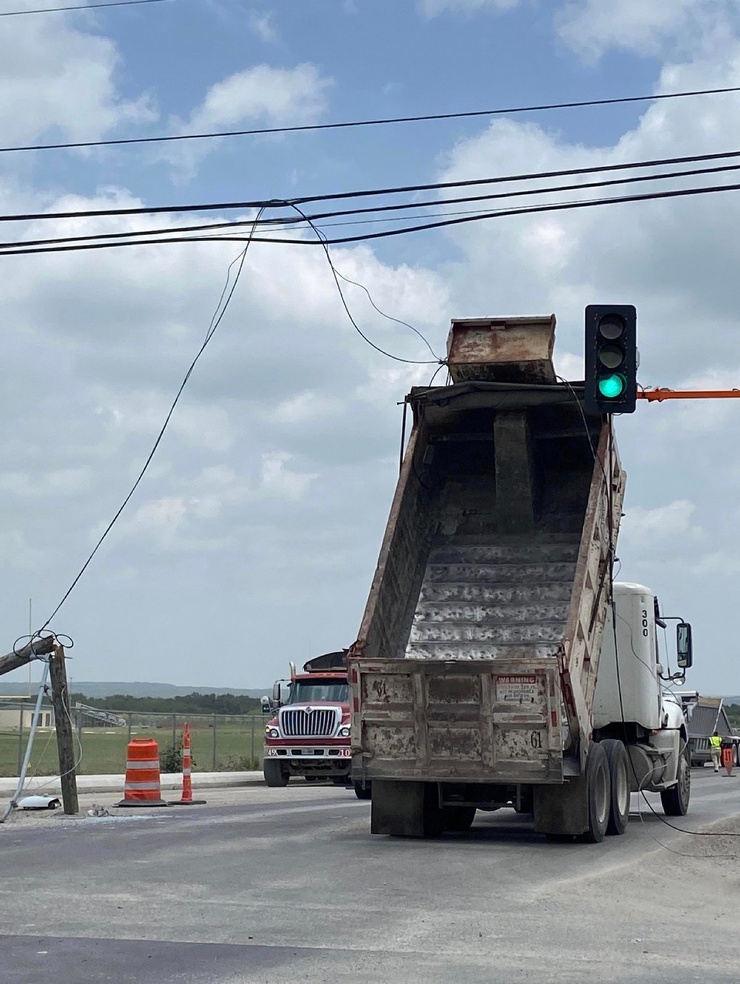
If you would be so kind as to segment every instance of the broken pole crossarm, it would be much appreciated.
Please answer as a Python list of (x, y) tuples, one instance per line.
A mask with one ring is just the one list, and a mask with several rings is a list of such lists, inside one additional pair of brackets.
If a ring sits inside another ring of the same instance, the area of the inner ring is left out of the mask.
[(24, 646), (0, 658), (0, 676), (27, 665), (37, 656), (51, 654), (54, 650), (55, 640), (53, 636), (34, 638)]
[(51, 697), (54, 713), (59, 762), (59, 768), (64, 814), (71, 815), (78, 813), (79, 807), (76, 780), (76, 770), (74, 736), (71, 718), (64, 649), (60, 644), (56, 644), (49, 662), (50, 677), (52, 690)]
[(652, 389), (643, 389), (638, 391), (637, 397), (651, 402), (660, 402), (671, 399), (717, 399), (740, 398), (740, 389), (720, 390), (675, 390), (664, 387), (657, 387)]

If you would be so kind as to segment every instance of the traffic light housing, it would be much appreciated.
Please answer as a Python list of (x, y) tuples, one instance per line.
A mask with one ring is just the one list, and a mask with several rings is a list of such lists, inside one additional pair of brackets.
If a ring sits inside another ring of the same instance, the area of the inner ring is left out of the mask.
[(618, 413), (633, 413), (636, 407), (638, 355), (637, 351), (636, 308), (631, 305), (588, 305), (585, 310), (585, 376), (584, 409), (589, 414)]

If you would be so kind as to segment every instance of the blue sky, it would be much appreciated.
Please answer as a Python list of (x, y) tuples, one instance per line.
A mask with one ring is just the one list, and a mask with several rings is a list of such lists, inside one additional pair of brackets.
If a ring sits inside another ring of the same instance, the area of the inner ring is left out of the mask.
[[(202, 687), (264, 686), (297, 661), (355, 640), (396, 477), (401, 399), (411, 385), (428, 381), (434, 367), (391, 362), (366, 345), (348, 323), (324, 257), (315, 247), (254, 245), (226, 316), (190, 381), (151, 468), (113, 532), (53, 624), (76, 639), (73, 679), (157, 680)], [(0, 129), (3, 146), (141, 137), (455, 112), (740, 85), (740, 18), (731, 0), (446, 0), (292, 0), (239, 3), (175, 0), (165, 3), (0, 18)], [(54, 608), (137, 475), (188, 365), (200, 345), (239, 245), (205, 243), (1, 258), (0, 313), (6, 344), (0, 435), (0, 557), (5, 575), (0, 614), (7, 651), (27, 627), (29, 597), (40, 622)], [(581, 372), (583, 307), (601, 301), (637, 304), (644, 385), (735, 386), (740, 378), (736, 291), (740, 198), (724, 195), (496, 220), (333, 249), (338, 271), (366, 286), (380, 309), (417, 327), (440, 352), (452, 317), (556, 312), (558, 368), (575, 380)], [(476, 178), (734, 150), (740, 146), (738, 94), (681, 100), (378, 127), (85, 150), (0, 154), (0, 187), (4, 214), (261, 199)], [(732, 619), (740, 552), (740, 471), (734, 456), (740, 408), (729, 403), (644, 405), (617, 426), (629, 484), (620, 553), (623, 577), (652, 585), (668, 609), (694, 622), (698, 664), (688, 684), (716, 693), (740, 693)], [(375, 343), (402, 358), (424, 360), (429, 353), (414, 333), (377, 315), (360, 288), (345, 288), (356, 321)], [(75, 220), (72, 234), (172, 226), (235, 217), (208, 215)], [(70, 235), (71, 224), (60, 221), (6, 225), (5, 239)], [(4, 0), (5, 11), (46, 5)], [(367, 225), (326, 228), (351, 233), (379, 228)], [(719, 184), (735, 181), (731, 174), (697, 180)]]

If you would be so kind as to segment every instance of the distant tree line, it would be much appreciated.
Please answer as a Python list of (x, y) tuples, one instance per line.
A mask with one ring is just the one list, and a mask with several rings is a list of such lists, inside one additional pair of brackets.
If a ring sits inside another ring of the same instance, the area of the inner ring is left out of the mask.
[(261, 709), (260, 701), (253, 697), (230, 694), (203, 694), (195, 692), (187, 695), (167, 698), (153, 697), (135, 697), (130, 695), (118, 694), (103, 698), (99, 697), (92, 698), (80, 693), (71, 693), (71, 703), (79, 702), (103, 710), (176, 714), (245, 715)]
[(740, 728), (740, 705), (736, 704), (732, 704), (728, 705), (723, 705), (730, 723), (733, 728)]

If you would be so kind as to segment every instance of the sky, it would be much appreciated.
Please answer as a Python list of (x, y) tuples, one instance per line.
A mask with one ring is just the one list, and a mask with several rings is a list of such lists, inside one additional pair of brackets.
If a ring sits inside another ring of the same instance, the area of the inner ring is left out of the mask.
[[(259, 688), (317, 653), (349, 646), (356, 638), (397, 477), (402, 399), (412, 385), (430, 383), (452, 318), (556, 313), (556, 368), (569, 379), (582, 379), (583, 309), (589, 303), (628, 303), (637, 306), (642, 386), (740, 387), (740, 192), (712, 194), (498, 218), (331, 247), (330, 254), (359, 334), (348, 317), (326, 256), (310, 230), (288, 230), (282, 244), (253, 242), (240, 264), (243, 242), (189, 242), (0, 256), (0, 323), (4, 345), (0, 381), (0, 621), (5, 651), (55, 610), (143, 468), (183, 378), (206, 337), (227, 282), (234, 295), (185, 387), (144, 478), (50, 626), (74, 639), (69, 674), (75, 680), (156, 681), (199, 687)], [(171, 0), (91, 9), (0, 16), (0, 191), (3, 243), (255, 219), (254, 208), (8, 221), (7, 216), (296, 198), (736, 151), (740, 146), (740, 93), (376, 126), (68, 149), (14, 150), (10, 148), (446, 114), (740, 86), (740, 12), (732, 0), (269, 0)], [(615, 423), (628, 487), (618, 551), (623, 579), (645, 583), (658, 592), (664, 612), (693, 622), (695, 666), (685, 684), (706, 693), (740, 694), (734, 616), (740, 571), (740, 400), (645, 403)], [(537, 203), (738, 182), (731, 172), (612, 189), (540, 194)], [(327, 236), (354, 236), (400, 227), (397, 216), (383, 222), (330, 218), (320, 227)], [(434, 202), (434, 212), (484, 206), (444, 204), (452, 192), (432, 191), (405, 200)], [(51, 6), (28, 0), (1, 0), (0, 14)]]

